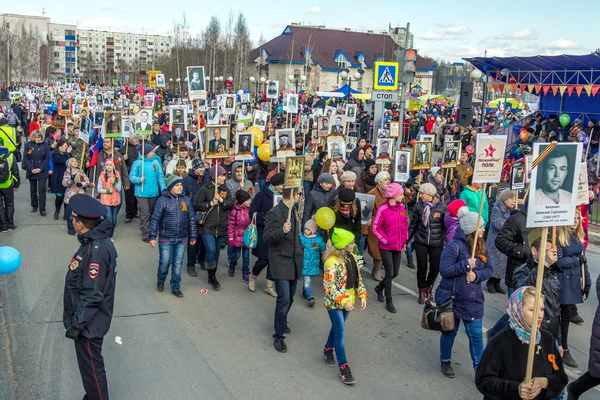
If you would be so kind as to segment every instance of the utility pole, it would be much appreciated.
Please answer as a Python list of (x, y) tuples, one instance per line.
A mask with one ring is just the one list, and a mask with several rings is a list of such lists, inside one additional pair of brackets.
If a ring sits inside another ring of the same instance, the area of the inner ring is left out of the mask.
[(7, 35), (7, 51), (6, 58), (7, 56), (6, 65), (6, 76), (7, 88), (10, 87), (10, 78), (11, 80), (10, 71), (10, 23), (6, 21)]

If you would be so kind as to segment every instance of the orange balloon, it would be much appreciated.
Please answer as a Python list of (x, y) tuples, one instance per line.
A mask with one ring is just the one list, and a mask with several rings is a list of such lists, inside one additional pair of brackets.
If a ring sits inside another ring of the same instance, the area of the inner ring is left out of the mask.
[(519, 135), (523, 143), (527, 142), (529, 136), (529, 132), (526, 130), (521, 130)]

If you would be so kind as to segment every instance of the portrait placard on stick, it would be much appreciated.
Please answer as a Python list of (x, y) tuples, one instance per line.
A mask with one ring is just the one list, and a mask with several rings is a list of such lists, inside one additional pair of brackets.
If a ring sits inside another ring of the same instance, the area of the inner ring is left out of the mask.
[(255, 157), (252, 150), (254, 146), (254, 135), (250, 132), (238, 132), (236, 135), (236, 139), (234, 155), (235, 159), (239, 161), (246, 160), (251, 160)]
[(543, 153), (552, 144), (546, 143), (534, 143), (533, 152), (534, 161), (540, 154), (545, 153), (543, 160), (532, 170), (531, 192), (532, 200), (528, 202), (527, 223), (527, 228), (532, 228), (554, 226), (569, 226), (573, 224), (577, 198), (578, 176), (581, 163), (582, 143), (559, 143), (549, 152)]
[(524, 179), (525, 181), (524, 166), (521, 164), (517, 164), (513, 166), (512, 171), (511, 185), (511, 189), (516, 190), (520, 190), (525, 188), (525, 184)]
[(445, 141), (443, 149), (442, 168), (453, 168), (457, 166), (459, 156), (461, 147), (461, 141)]
[(108, 138), (111, 137), (122, 137), (122, 112), (118, 111), (111, 111), (113, 110), (105, 112), (104, 125), (104, 137)]
[(229, 155), (229, 125), (218, 125), (216, 126), (207, 126), (205, 130), (206, 132), (206, 136), (205, 143), (209, 143), (206, 150), (206, 159), (223, 158), (227, 158)]
[(190, 100), (197, 100), (203, 97), (203, 93), (201, 92), (205, 90), (204, 66), (187, 66), (188, 84), (188, 92)]
[(304, 156), (286, 157), (286, 165), (284, 185), (285, 188), (303, 188), (304, 164)]
[(295, 148), (295, 137), (293, 129), (276, 129), (276, 157), (282, 159), (288, 157), (292, 157), (296, 155)]
[(388, 165), (392, 163), (393, 147), (393, 139), (383, 139), (379, 138), (381, 139), (377, 139), (377, 151), (376, 164), (386, 164)]
[(580, 168), (578, 176), (577, 205), (584, 204), (589, 204), (589, 189), (587, 168), (587, 164), (583, 161), (580, 165)]
[(406, 150), (400, 150), (396, 152), (395, 157), (394, 180), (396, 182), (407, 182), (410, 176), (409, 171), (409, 165), (411, 165), (411, 152)]
[(477, 136), (475, 157), (474, 164), (474, 170), (472, 180), (473, 183), (493, 183), (500, 182), (502, 173), (507, 136), (479, 134)]
[(412, 162), (411, 170), (427, 169), (431, 169), (432, 165), (432, 141), (415, 141), (412, 150)]
[(135, 133), (140, 134), (148, 135), (152, 133), (152, 122), (154, 117), (153, 110), (154, 109), (148, 108), (144, 109), (140, 109), (135, 115)]

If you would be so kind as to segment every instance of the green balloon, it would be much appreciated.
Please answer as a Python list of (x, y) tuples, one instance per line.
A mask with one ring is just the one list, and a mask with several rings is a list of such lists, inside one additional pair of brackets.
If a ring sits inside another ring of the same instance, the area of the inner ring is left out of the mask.
[(563, 128), (570, 124), (570, 116), (567, 114), (562, 114), (559, 119), (560, 123)]

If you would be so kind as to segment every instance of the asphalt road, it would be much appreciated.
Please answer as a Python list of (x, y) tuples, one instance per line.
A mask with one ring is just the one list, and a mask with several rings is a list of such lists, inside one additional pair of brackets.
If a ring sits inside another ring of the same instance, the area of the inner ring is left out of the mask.
[[(439, 372), (439, 334), (420, 329), (421, 306), (415, 301), (416, 281), (414, 272), (406, 268), (404, 262), (396, 283), (394, 300), (398, 313), (390, 314), (376, 301), (373, 290), (375, 283), (363, 269), (365, 283), (371, 297), (366, 311), (354, 311), (347, 322), (346, 344), (348, 360), (358, 384), (348, 388), (338, 380), (336, 370), (325, 365), (322, 359), (322, 349), (331, 325), (322, 303), (321, 280), (314, 281), (318, 302), (311, 310), (302, 299), (300, 286), (289, 316), (291, 334), (287, 336), (288, 354), (277, 353), (272, 346), (274, 299), (262, 292), (265, 276), (260, 276), (257, 293), (249, 293), (238, 272), (234, 279), (226, 275), (226, 254), (222, 251), (218, 274), (222, 287), (219, 292), (209, 289), (204, 272), (193, 278), (184, 273), (182, 283), (183, 299), (177, 299), (167, 290), (160, 294), (155, 289), (158, 252), (141, 241), (137, 220), (130, 224), (122, 224), (123, 212), (115, 236), (119, 256), (115, 316), (104, 344), (104, 354), (112, 399), (266, 399), (270, 398), (311, 399), (344, 398), (359, 399), (481, 399), (473, 383), (474, 375), (468, 349), (468, 339), (461, 328), (454, 347), (455, 379), (447, 379)], [(0, 399), (81, 399), (83, 393), (72, 341), (65, 338), (62, 324), (63, 284), (68, 264), (78, 244), (75, 238), (67, 235), (65, 222), (52, 220), (53, 195), (49, 196), (48, 218), (30, 213), (27, 182), (17, 194), (17, 231), (0, 234), (0, 244), (18, 248), (24, 258), (21, 268), (11, 276), (0, 276), (0, 374)], [(586, 324), (572, 327), (570, 333), (571, 349), (582, 370), (586, 371), (591, 324), (598, 301), (595, 295), (579, 308)], [(486, 295), (484, 326), (489, 328), (502, 314), (505, 295)], [(594, 282), (599, 273), (600, 251), (595, 247), (588, 252)], [(592, 390), (582, 399), (600, 399), (600, 391)], [(570, 371), (571, 377), (576, 377), (581, 371)], [(123, 344), (115, 343), (119, 336)]]

